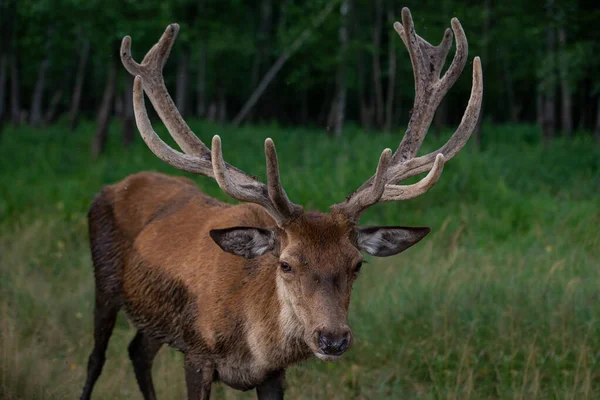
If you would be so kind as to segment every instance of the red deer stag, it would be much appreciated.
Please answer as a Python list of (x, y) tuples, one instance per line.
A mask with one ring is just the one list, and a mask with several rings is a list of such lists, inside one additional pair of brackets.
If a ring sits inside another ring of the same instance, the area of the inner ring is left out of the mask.
[[(429, 154), (416, 157), (440, 101), (456, 81), (467, 62), (467, 40), (458, 19), (451, 20), (456, 43), (455, 57), (445, 74), (439, 78), (452, 42), (452, 32), (448, 28), (439, 46), (433, 46), (416, 34), (409, 9), (402, 9), (402, 22), (393, 25), (408, 49), (414, 72), (416, 91), (414, 106), (406, 133), (395, 154), (388, 148), (381, 153), (375, 174), (344, 201), (332, 206), (330, 214), (308, 211), (290, 201), (281, 185), (275, 146), (269, 138), (265, 142), (267, 185), (223, 161), (220, 136), (213, 137), (211, 150), (193, 134), (177, 110), (165, 86), (162, 71), (179, 29), (177, 24), (170, 25), (140, 65), (131, 58), (129, 36), (123, 39), (121, 50), (122, 63), (135, 78), (134, 103), (137, 126), (146, 144), (160, 159), (181, 170), (214, 178), (223, 191), (243, 203), (235, 205), (222, 203), (201, 193), (191, 180), (154, 173), (138, 173), (102, 190), (89, 210), (89, 230), (96, 285), (94, 327), (95, 346), (89, 358), (88, 373), (82, 398), (88, 400), (105, 361), (105, 352), (118, 312), (122, 307), (138, 330), (128, 349), (144, 399), (156, 399), (150, 372), (155, 354), (164, 343), (183, 351), (186, 383), (189, 399), (209, 399), (212, 382), (219, 381), (242, 391), (256, 388), (259, 399), (283, 399), (284, 368), (314, 355), (323, 360), (336, 360), (352, 345), (352, 335), (347, 318), (352, 286), (362, 265), (361, 252), (380, 257), (396, 255), (421, 240), (430, 228), (384, 227), (357, 227), (360, 214), (375, 203), (415, 198), (429, 190), (439, 178), (445, 161), (456, 155), (470, 137), (480, 113), (482, 94), (482, 72), (479, 58), (474, 59), (471, 97), (458, 129), (444, 146)], [(144, 104), (144, 91), (183, 153), (169, 147), (153, 131)], [(420, 182), (409, 185), (397, 185), (402, 180), (429, 171)]]

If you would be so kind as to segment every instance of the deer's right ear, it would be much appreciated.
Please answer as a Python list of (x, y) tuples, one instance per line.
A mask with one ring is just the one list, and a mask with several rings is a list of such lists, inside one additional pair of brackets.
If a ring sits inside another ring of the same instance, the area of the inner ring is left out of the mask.
[(385, 257), (394, 255), (399, 253), (414, 245), (426, 236), (430, 232), (430, 228), (426, 227), (359, 227), (357, 230), (357, 240), (359, 249), (371, 255), (379, 257)]
[(210, 231), (210, 236), (221, 249), (227, 252), (249, 259), (261, 256), (274, 250), (276, 245), (276, 236), (274, 231), (267, 229), (248, 227), (235, 227), (223, 229), (214, 229)]

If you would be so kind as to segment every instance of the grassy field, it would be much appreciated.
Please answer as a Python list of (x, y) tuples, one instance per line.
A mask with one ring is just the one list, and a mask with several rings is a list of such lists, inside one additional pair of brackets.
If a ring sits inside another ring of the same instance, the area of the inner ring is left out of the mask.
[[(546, 149), (539, 145), (537, 128), (523, 126), (485, 127), (481, 152), (469, 146), (448, 164), (440, 181), (427, 195), (413, 201), (380, 205), (366, 213), (361, 223), (429, 225), (434, 230), (426, 240), (397, 257), (370, 261), (357, 281), (349, 316), (356, 344), (340, 362), (330, 364), (313, 360), (288, 370), (288, 397), (292, 399), (475, 399), (480, 398), (525, 399), (600, 399), (600, 147), (582, 136), (570, 142), (559, 140)], [(84, 123), (72, 134), (63, 125), (41, 130), (7, 128), (0, 138), (0, 399), (77, 399), (84, 381), (87, 357), (92, 344), (93, 276), (87, 241), (86, 211), (94, 195), (105, 184), (115, 182), (136, 171), (151, 170), (180, 173), (156, 159), (139, 140), (128, 152), (120, 147), (115, 125), (107, 153), (95, 162), (87, 157), (93, 125)], [(382, 148), (396, 148), (401, 135), (365, 134), (350, 128), (341, 144), (314, 130), (291, 130), (268, 126), (230, 129), (197, 123), (191, 124), (206, 143), (216, 132), (222, 136), (226, 160), (251, 173), (264, 178), (263, 139), (273, 136), (280, 156), (283, 183), (292, 201), (322, 210), (341, 199), (373, 173)], [(136, 330), (121, 315), (109, 346), (108, 359), (95, 391), (95, 399), (141, 399), (125, 348)], [(180, 354), (164, 348), (155, 362), (154, 377), (160, 399), (185, 399), (185, 388)], [(254, 392), (243, 394), (217, 385), (213, 399), (255, 398)], [(198, 176), (195, 181), (207, 192), (225, 200), (214, 182)], [(427, 138), (424, 151), (434, 150), (447, 136)]]

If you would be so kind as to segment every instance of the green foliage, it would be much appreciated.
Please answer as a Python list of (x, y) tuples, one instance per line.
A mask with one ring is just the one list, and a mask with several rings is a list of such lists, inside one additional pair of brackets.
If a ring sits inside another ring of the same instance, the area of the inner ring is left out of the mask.
[[(312, 0), (308, 1), (270, 0), (247, 2), (239, 0), (113, 1), (51, 0), (24, 0), (17, 3), (16, 47), (21, 58), (22, 94), (27, 100), (32, 92), (39, 63), (45, 58), (49, 45), (51, 57), (48, 90), (54, 91), (63, 85), (65, 93), (69, 92), (82, 39), (89, 40), (92, 47), (91, 66), (93, 70), (85, 84), (83, 109), (90, 114), (99, 103), (109, 60), (117, 54), (119, 41), (125, 34), (133, 37), (133, 55), (139, 61), (169, 23), (178, 22), (182, 27), (172, 58), (185, 51), (192, 54), (190, 73), (195, 77), (200, 69), (198, 50), (201, 42), (206, 44), (208, 59), (206, 69), (206, 95), (209, 100), (221, 94), (227, 98), (230, 119), (255, 89), (256, 75), (261, 76), (304, 30), (312, 25), (315, 17), (327, 4), (338, 0)], [(600, 64), (600, 38), (596, 27), (600, 18), (600, 11), (586, 2), (554, 1), (554, 13), (547, 15), (545, 0), (499, 2), (466, 3), (453, 0), (410, 4), (418, 33), (436, 45), (453, 17), (459, 17), (469, 40), (470, 56), (483, 55), (486, 100), (485, 111), (487, 117), (496, 120), (508, 120), (511, 108), (518, 110), (520, 120), (534, 121), (536, 89), (544, 93), (556, 92), (558, 77), (556, 72), (558, 59), (566, 59), (568, 84), (575, 95), (572, 104), (586, 116), (580, 123), (589, 127), (593, 110), (591, 98), (597, 96), (600, 82), (595, 72)], [(394, 38), (398, 60), (397, 64), (395, 102), (402, 105), (397, 111), (405, 116), (412, 103), (413, 89), (412, 69), (407, 53), (387, 19), (387, 14), (392, 12), (399, 21), (402, 2), (383, 1), (381, 48), (375, 48), (373, 39), (376, 11), (375, 1), (353, 0), (350, 16), (350, 41), (347, 55), (341, 58), (338, 34), (341, 18), (337, 5), (324, 24), (315, 30), (293, 59), (285, 65), (272, 86), (258, 105), (255, 119), (276, 118), (282, 121), (297, 121), (303, 98), (319, 99), (319, 104), (308, 106), (308, 120), (322, 124), (333, 91), (339, 62), (343, 59), (347, 64), (348, 107), (346, 119), (360, 120), (360, 101), (372, 102), (373, 57), (380, 56), (383, 88), (388, 82), (388, 42)], [(463, 113), (462, 102), (470, 91), (471, 81), (464, 76), (448, 94), (449, 122), (456, 122)], [(549, 56), (546, 47), (546, 30), (565, 28), (567, 39), (566, 48)], [(261, 9), (263, 1), (268, 1), (271, 9), (267, 31), (260, 33)], [(176, 69), (172, 59), (165, 71), (168, 84), (174, 80)], [(259, 41), (265, 42), (266, 54), (258, 61)], [(489, 22), (489, 32), (484, 32), (485, 20)], [(507, 96), (507, 85), (511, 86), (513, 95)], [(66, 93), (62, 101), (65, 109), (68, 98)], [(359, 83), (364, 81), (364, 90), (359, 91)]]
[[(378, 205), (365, 214), (362, 224), (430, 225), (434, 230), (426, 240), (395, 258), (369, 260), (356, 284), (350, 312), (356, 343), (344, 359), (332, 365), (313, 360), (288, 370), (288, 397), (302, 399), (397, 398), (598, 398), (600, 394), (600, 315), (598, 307), (600, 227), (600, 149), (584, 134), (577, 134), (572, 141), (557, 140), (546, 148), (539, 146), (540, 134), (534, 126), (485, 126), (481, 152), (469, 146), (448, 163), (438, 184), (426, 196), (410, 201)], [(87, 156), (93, 126), (84, 122), (72, 135), (61, 125), (42, 130), (7, 129), (0, 138), (0, 352), (0, 398), (59, 399), (76, 397), (83, 386), (87, 357), (92, 345), (93, 274), (87, 244), (86, 212), (93, 197), (103, 185), (115, 182), (132, 173), (147, 169), (181, 174), (157, 159), (139, 140), (128, 152), (120, 148), (117, 125), (112, 127), (108, 151), (94, 163)], [(227, 161), (264, 179), (263, 137), (271, 136), (277, 144), (284, 186), (293, 201), (322, 210), (340, 200), (374, 172), (381, 148), (398, 146), (399, 134), (367, 134), (351, 126), (343, 140), (338, 142), (313, 129), (283, 129), (268, 125), (238, 129), (191, 121), (191, 126), (206, 143), (213, 134), (221, 135)], [(97, 398), (124, 398), (139, 395), (126, 349), (135, 329), (121, 315), (109, 347), (108, 360), (96, 391)], [(183, 398), (185, 389), (180, 355), (163, 349), (155, 363), (154, 376), (160, 398)], [(194, 177), (203, 191), (228, 201), (214, 182), (204, 177)], [(218, 386), (214, 398), (255, 398), (253, 393), (241, 394)], [(438, 148), (450, 134), (445, 131), (440, 137), (426, 139), (424, 152)]]

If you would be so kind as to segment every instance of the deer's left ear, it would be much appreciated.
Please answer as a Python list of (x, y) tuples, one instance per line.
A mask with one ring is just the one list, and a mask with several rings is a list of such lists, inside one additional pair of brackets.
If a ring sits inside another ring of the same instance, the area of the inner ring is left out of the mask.
[(358, 248), (362, 251), (374, 256), (383, 257), (395, 255), (414, 245), (426, 236), (430, 232), (430, 228), (426, 227), (358, 227), (356, 231), (357, 237)]

